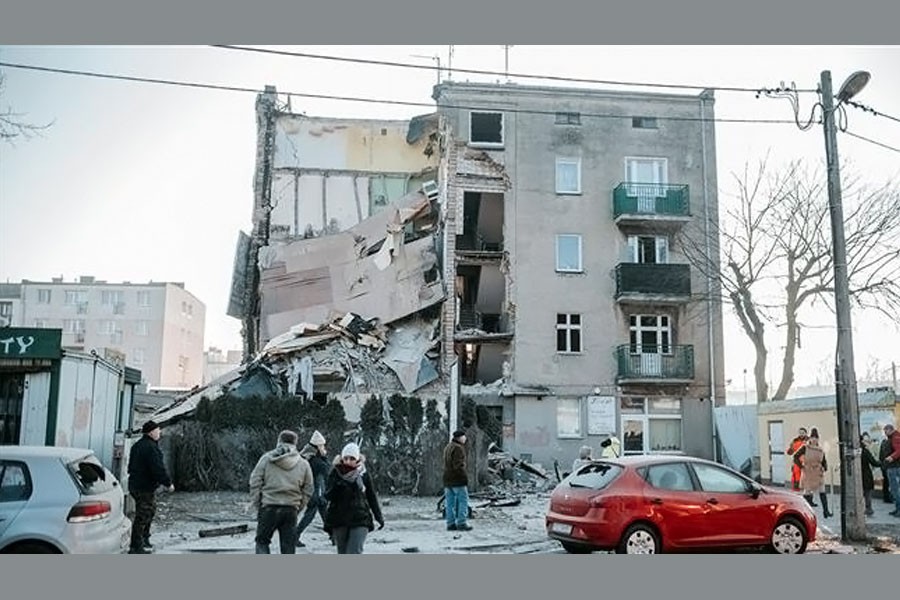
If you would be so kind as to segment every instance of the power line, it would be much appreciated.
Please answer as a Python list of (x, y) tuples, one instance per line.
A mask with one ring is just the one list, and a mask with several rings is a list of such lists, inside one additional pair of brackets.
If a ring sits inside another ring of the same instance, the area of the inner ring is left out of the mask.
[(844, 103), (850, 105), (854, 107), (870, 113), (876, 116), (884, 117), (897, 122), (900, 122), (900, 118), (899, 118), (883, 113), (863, 104), (859, 103), (849, 100), (845, 100)]
[(846, 130), (841, 131), (846, 134), (851, 136), (887, 149), (900, 153), (900, 149), (866, 137), (851, 132)]
[[(195, 88), (260, 94), (265, 91), (254, 88), (172, 80), (166, 79), (119, 75), (89, 71), (56, 68), (0, 62), (0, 67), (5, 67), (107, 79)], [(279, 94), (294, 97), (375, 104), (423, 107), (433, 110), (438, 109), (458, 109), (478, 111), (498, 111), (497, 107), (450, 104), (437, 104), (399, 100), (344, 96), (298, 92), (280, 91)], [(668, 116), (657, 116), (656, 119), (662, 121), (770, 124), (794, 124), (794, 120), (774, 119), (709, 118)], [(503, 108), (501, 112), (515, 114), (556, 115), (556, 111), (531, 109)], [(583, 117), (618, 119), (632, 119), (635, 115), (596, 113), (579, 113)]]
[[(535, 79), (578, 83), (680, 89), (728, 91), (733, 92), (746, 92), (757, 93), (762, 88), (753, 88), (729, 86), (708, 86), (685, 84), (648, 83), (573, 77), (541, 74), (511, 73), (488, 70), (459, 68), (453, 67), (454, 72), (483, 75), (495, 75), (511, 78)], [(231, 45), (211, 45), (211, 47), (223, 49), (295, 57), (384, 66), (419, 69), (424, 70), (449, 70), (437, 66), (393, 61), (357, 58), (323, 54), (259, 48)], [(799, 92), (817, 92), (813, 89), (800, 89)]]

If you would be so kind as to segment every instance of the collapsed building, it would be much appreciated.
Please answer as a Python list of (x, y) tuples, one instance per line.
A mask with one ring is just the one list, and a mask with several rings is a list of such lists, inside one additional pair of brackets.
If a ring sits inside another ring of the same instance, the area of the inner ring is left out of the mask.
[(457, 423), (460, 399), (469, 398), (500, 422), (502, 431), (493, 441), (501, 450), (546, 472), (555, 459), (566, 465), (584, 444), (596, 445), (615, 434), (628, 454), (670, 452), (715, 458), (717, 442), (712, 407), (724, 404), (724, 361), (720, 291), (714, 277), (689, 263), (682, 239), (704, 240), (710, 264), (718, 264), (716, 173), (712, 91), (690, 95), (446, 82), (434, 87), (437, 112), (402, 121), (317, 118), (291, 112), (271, 86), (257, 98), (258, 140), (251, 233), (239, 234), (228, 314), (241, 320), (245, 361), (240, 369), (164, 409), (157, 421), (189, 413), (201, 396), (266, 390), (319, 400), (340, 399), (351, 421), (368, 395), (398, 393), (449, 402), (449, 422)]

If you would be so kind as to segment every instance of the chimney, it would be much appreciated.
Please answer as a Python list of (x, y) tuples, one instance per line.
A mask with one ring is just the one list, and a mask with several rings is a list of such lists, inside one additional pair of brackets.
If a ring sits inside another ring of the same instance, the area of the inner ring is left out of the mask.
[(79, 283), (86, 284), (90, 284), (94, 283), (94, 276), (89, 276), (83, 275), (79, 277)]

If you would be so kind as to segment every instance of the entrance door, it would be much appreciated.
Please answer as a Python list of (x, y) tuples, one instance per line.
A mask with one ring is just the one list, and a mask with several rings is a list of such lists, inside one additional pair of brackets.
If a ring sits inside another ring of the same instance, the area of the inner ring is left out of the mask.
[(772, 484), (783, 485), (789, 479), (785, 453), (785, 447), (783, 433), (783, 422), (779, 421), (769, 421), (768, 426), (770, 471), (770, 480)]

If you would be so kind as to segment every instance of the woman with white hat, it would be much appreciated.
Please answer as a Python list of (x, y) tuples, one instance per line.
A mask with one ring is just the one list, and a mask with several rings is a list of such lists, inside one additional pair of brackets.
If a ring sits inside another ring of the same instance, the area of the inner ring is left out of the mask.
[(328, 503), (325, 521), (325, 530), (331, 535), (339, 554), (362, 554), (367, 533), (374, 530), (374, 522), (378, 523), (380, 529), (384, 528), (384, 520), (372, 479), (365, 467), (365, 458), (360, 452), (359, 445), (351, 442), (344, 446), (339, 457), (335, 458), (332, 469), (327, 478), (325, 497)]

